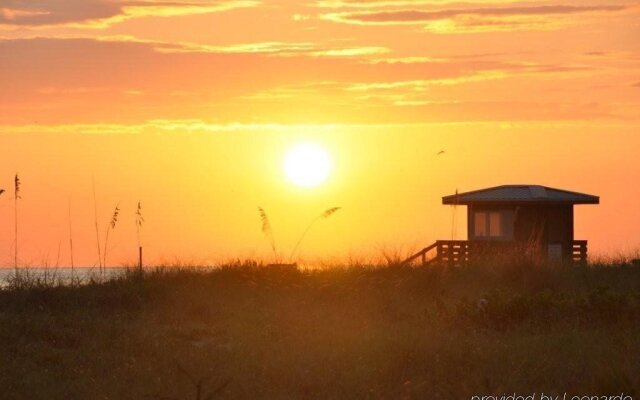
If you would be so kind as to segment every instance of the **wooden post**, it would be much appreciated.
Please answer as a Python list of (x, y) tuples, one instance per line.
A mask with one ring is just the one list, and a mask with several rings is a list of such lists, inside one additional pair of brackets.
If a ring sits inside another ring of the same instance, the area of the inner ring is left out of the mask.
[(139, 246), (139, 270), (142, 271), (143, 263), (142, 258), (143, 250), (142, 246)]

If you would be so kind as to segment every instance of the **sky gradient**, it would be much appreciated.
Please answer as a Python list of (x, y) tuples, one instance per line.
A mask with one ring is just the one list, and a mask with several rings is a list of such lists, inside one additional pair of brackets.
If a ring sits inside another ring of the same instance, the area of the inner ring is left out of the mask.
[[(436, 239), (465, 238), (465, 209), (454, 212), (439, 203), (443, 195), (506, 183), (541, 184), (601, 195), (602, 205), (576, 207), (576, 238), (590, 240), (592, 253), (612, 255), (640, 250), (640, 2), (627, 0), (547, 1), (350, 0), (210, 1), (1, 0), (0, 9), (0, 188), (6, 189), (0, 201), (0, 267), (13, 265), (13, 175), (20, 174), (23, 192), (19, 204), (19, 258), (24, 265), (69, 263), (69, 207), (77, 265), (97, 264), (92, 185), (96, 185), (99, 225), (103, 236), (113, 209), (119, 203), (121, 219), (109, 238), (110, 265), (133, 260), (137, 246), (134, 219), (136, 203), (141, 200), (146, 219), (141, 238), (149, 261), (211, 262), (237, 257), (269, 258), (269, 244), (261, 234), (258, 205), (269, 213), (279, 249), (286, 257), (309, 221), (329, 207), (342, 206), (343, 210), (315, 227), (300, 249), (303, 257), (330, 259), (366, 257), (421, 247)], [(325, 145), (333, 160), (333, 172), (326, 184), (314, 189), (297, 188), (287, 181), (281, 165), (286, 150), (300, 141)]]

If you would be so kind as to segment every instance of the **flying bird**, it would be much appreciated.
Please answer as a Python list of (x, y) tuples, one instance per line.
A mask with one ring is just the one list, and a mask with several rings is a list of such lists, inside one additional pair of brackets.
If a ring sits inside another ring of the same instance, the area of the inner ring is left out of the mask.
[(443, 150), (439, 151), (436, 155), (438, 156), (444, 154), (445, 154), (445, 150)]
[(4, 189), (0, 189), (0, 196), (3, 192), (4, 193), (5, 190)]

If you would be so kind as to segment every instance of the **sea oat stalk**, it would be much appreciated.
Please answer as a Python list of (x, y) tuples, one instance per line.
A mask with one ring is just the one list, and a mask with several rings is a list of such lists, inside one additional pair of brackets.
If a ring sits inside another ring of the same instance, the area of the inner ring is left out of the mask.
[(275, 241), (271, 225), (268, 217), (264, 209), (260, 207), (257, 208), (259, 212), (262, 224), (262, 231), (264, 235), (268, 238), (270, 245), (274, 255), (274, 260), (276, 263), (278, 258), (277, 255)]
[(310, 223), (302, 234), (296, 244), (290, 256), (290, 260), (292, 260), (295, 254), (301, 243), (307, 234), (317, 221), (328, 218), (342, 208), (340, 207), (333, 207), (326, 210), (321, 214), (314, 219)]
[(136, 212), (136, 230), (138, 246), (139, 256), (139, 265), (140, 271), (142, 268), (142, 248), (140, 234), (140, 230), (144, 222), (144, 218), (142, 214), (142, 212), (141, 201), (138, 201)]
[(111, 218), (107, 227), (105, 238), (105, 242), (103, 250), (103, 272), (107, 265), (107, 258), (108, 244), (109, 234), (111, 230), (115, 229), (118, 219), (120, 211), (119, 206), (120, 205), (116, 205)]
[(14, 229), (15, 227), (14, 234), (14, 266), (16, 270), (18, 267), (18, 199), (20, 199), (20, 187), (21, 183), (18, 174), (16, 174), (14, 180)]

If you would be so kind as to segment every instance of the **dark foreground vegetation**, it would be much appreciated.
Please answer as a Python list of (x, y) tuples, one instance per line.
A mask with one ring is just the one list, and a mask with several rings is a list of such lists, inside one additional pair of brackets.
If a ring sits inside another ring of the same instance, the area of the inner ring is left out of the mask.
[(141, 275), (130, 272), (108, 282), (66, 287), (18, 279), (0, 295), (0, 399), (150, 399), (369, 398), (470, 399), (472, 395), (489, 395), (547, 393), (575, 395), (620, 394), (640, 396), (640, 268), (622, 265), (572, 268), (521, 266), (489, 267), (478, 266), (461, 269), (395, 267), (340, 267), (303, 272), (292, 268), (237, 265), (209, 271), (158, 269)]

